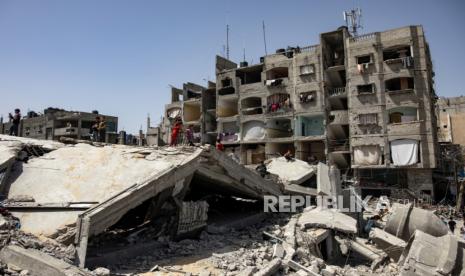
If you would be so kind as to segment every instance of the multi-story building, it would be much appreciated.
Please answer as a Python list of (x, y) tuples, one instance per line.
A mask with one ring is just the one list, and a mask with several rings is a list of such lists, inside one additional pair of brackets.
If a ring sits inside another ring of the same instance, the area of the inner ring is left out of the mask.
[[(52, 108), (48, 108), (40, 115), (34, 112), (29, 112), (21, 121), (19, 129), (19, 136), (23, 137), (50, 140), (58, 140), (62, 137), (67, 137), (79, 139), (90, 139), (90, 130), (97, 116), (104, 117), (106, 122), (107, 128), (105, 141), (112, 143), (116, 142), (117, 134), (118, 117), (99, 114), (97, 111), (91, 112), (87, 112), (67, 111), (62, 109)], [(0, 125), (0, 133), (4, 134), (8, 134), (11, 125), (10, 121), (5, 123), (1, 122)]]
[[(408, 190), (425, 195), (433, 195), (432, 170), (436, 166), (437, 146), (434, 106), (436, 96), (433, 87), (433, 72), (429, 49), (421, 26), (409, 26), (396, 29), (352, 37), (345, 26), (334, 31), (320, 34), (320, 44), (304, 47), (290, 47), (278, 50), (273, 54), (262, 57), (259, 64), (249, 65), (245, 62), (237, 64), (222, 57), (216, 57), (216, 95), (213, 95), (213, 87), (199, 89), (198, 96), (203, 100), (192, 100), (184, 86), (184, 101), (173, 100), (166, 108), (165, 118), (172, 118), (181, 114), (185, 124), (200, 125), (201, 143), (213, 143), (216, 137), (220, 137), (227, 150), (233, 149), (243, 165), (256, 164), (263, 160), (281, 155), (289, 150), (299, 159), (313, 163), (320, 161), (339, 167), (346, 181), (351, 182), (361, 189), (362, 194), (390, 194), (394, 190)], [(165, 142), (169, 141), (169, 121), (165, 119), (163, 125)]]

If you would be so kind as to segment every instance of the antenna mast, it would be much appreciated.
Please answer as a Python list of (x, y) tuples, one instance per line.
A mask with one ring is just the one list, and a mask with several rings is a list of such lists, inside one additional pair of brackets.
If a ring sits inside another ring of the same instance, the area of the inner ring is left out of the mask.
[(265, 55), (267, 55), (267, 50), (266, 37), (265, 26), (264, 19), (262, 22), (263, 36), (264, 41)]
[(343, 13), (344, 19), (348, 28), (349, 28), (349, 32), (354, 36), (358, 36), (358, 30), (362, 28), (361, 22), (362, 12), (360, 8), (356, 8), (349, 11), (344, 11)]
[(228, 60), (229, 58), (229, 24), (227, 24), (226, 27), (226, 56)]

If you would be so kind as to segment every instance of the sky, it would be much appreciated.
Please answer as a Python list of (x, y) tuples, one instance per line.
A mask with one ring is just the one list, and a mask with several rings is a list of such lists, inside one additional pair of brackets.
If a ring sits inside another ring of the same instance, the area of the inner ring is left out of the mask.
[(215, 54), (223, 55), (226, 36), (226, 24), (230, 25), (230, 56), (233, 61), (241, 62), (244, 47), (248, 63), (257, 63), (264, 52), (262, 20), (266, 23), (267, 48), (269, 53), (279, 48), (318, 44), (320, 33), (334, 30), (345, 24), (342, 11), (357, 7), (362, 9), (362, 34), (410, 25), (423, 25), (431, 50), (435, 73), (436, 91), (439, 96), (455, 96), (464, 95), (465, 63), (465, 1), (440, 0), (320, 0), (285, 1), (217, 0), (156, 1), (152, 0), (0, 0), (0, 114), (5, 117), (17, 107), (25, 114), (28, 110), (41, 111), (49, 106), (81, 111), (97, 110), (103, 114), (119, 116), (119, 129), (135, 133), (142, 127), (145, 131), (147, 114), (152, 118), (152, 124), (159, 122), (166, 104), (170, 101), (170, 85), (181, 87), (184, 82), (193, 82), (203, 85), (209, 80), (215, 80), (214, 66)]

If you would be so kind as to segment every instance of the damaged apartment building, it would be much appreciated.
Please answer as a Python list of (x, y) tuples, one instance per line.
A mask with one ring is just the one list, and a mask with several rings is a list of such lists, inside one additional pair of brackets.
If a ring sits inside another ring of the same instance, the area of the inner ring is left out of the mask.
[[(33, 111), (29, 111), (26, 116), (22, 118), (19, 128), (19, 136), (29, 138), (48, 140), (58, 140), (62, 137), (78, 139), (90, 139), (92, 126), (95, 122), (96, 116), (104, 117), (106, 122), (107, 129), (106, 134), (105, 141), (109, 143), (115, 143), (117, 136), (118, 117), (100, 114), (96, 111), (90, 112), (71, 111), (55, 108), (47, 108), (41, 115)], [(3, 122), (3, 117), (0, 121), (0, 134), (8, 134), (12, 122)]]
[(171, 126), (175, 118), (181, 118), (184, 126), (190, 125), (194, 127), (196, 142), (214, 144), (219, 137), (229, 153), (233, 149), (241, 164), (252, 165), (264, 160), (282, 155), (289, 150), (299, 159), (311, 163), (323, 162), (340, 168), (343, 180), (356, 186), (361, 194), (385, 195), (408, 194), (430, 199), (434, 195), (432, 172), (436, 165), (437, 152), (436, 121), (434, 106), (436, 96), (433, 87), (433, 71), (430, 53), (422, 26), (408, 26), (395, 29), (352, 37), (345, 26), (319, 35), (320, 44), (303, 47), (289, 47), (260, 58), (260, 63), (251, 65), (244, 61), (239, 64), (219, 56), (216, 57), (216, 84), (210, 82), (206, 88), (188, 82), (182, 89), (172, 88), (172, 102), (166, 106), (163, 122), (157, 127), (148, 127), (147, 141), (152, 145), (169, 144)]

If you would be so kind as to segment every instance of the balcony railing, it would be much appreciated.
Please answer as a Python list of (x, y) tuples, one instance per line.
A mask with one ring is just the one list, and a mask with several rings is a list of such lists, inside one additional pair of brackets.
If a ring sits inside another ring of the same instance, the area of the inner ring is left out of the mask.
[(358, 36), (357, 36), (350, 38), (350, 42), (358, 42), (372, 40), (376, 38), (376, 31), (375, 33), (371, 33)]
[(330, 89), (329, 91), (329, 95), (330, 97), (342, 95), (346, 93), (346, 88), (344, 87), (338, 87), (336, 88)]
[(384, 61), (385, 63), (390, 65), (391, 64), (398, 64), (396, 63), (402, 64), (403, 68), (413, 68), (414, 64), (414, 58), (410, 56), (406, 56), (408, 57), (402, 57), (393, 59), (389, 59)]
[(349, 151), (350, 149), (350, 144), (348, 139), (340, 139), (336, 140), (329, 140), (328, 143), (328, 149), (332, 152), (345, 151)]

